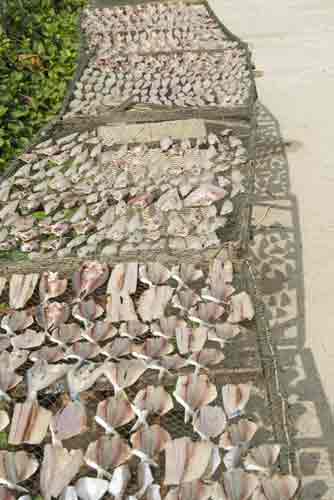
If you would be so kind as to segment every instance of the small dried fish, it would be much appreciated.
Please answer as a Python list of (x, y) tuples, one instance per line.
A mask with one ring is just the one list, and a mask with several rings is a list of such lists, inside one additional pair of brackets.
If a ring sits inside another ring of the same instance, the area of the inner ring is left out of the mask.
[(226, 500), (249, 500), (258, 486), (259, 482), (255, 475), (247, 473), (240, 469), (233, 469), (235, 470), (228, 471), (223, 474), (222, 491), (222, 498), (226, 498)]
[(68, 345), (81, 340), (83, 331), (80, 326), (76, 323), (70, 323), (66, 324), (61, 324), (58, 328), (53, 330), (50, 336), (50, 340), (62, 346)]
[(86, 364), (82, 361), (79, 361), (77, 364), (69, 368), (67, 372), (67, 382), (71, 399), (74, 400), (78, 399), (80, 393), (89, 390), (95, 383), (99, 377), (103, 375), (103, 366), (96, 367), (90, 364)]
[(191, 309), (189, 319), (200, 324), (204, 324), (209, 325), (215, 324), (224, 313), (225, 310), (223, 306), (215, 303), (199, 303), (196, 307)]
[(135, 293), (137, 288), (138, 270), (138, 263), (134, 262), (131, 262), (126, 264), (121, 263), (116, 265), (113, 269), (111, 273), (107, 288), (107, 293), (112, 295), (115, 293), (122, 296), (125, 295), (130, 295)]
[(207, 375), (188, 374), (190, 375), (179, 376), (177, 382), (175, 390), (173, 394), (175, 398), (185, 409), (185, 423), (187, 423), (190, 416), (194, 417), (197, 410), (213, 401), (217, 396), (217, 392), (216, 388), (209, 380)]
[(27, 490), (19, 485), (19, 483), (23, 482), (35, 474), (39, 466), (38, 462), (35, 458), (24, 451), (11, 452), (3, 450), (0, 450), (0, 484), (1, 484), (15, 490), (23, 492), (27, 492)]
[(187, 354), (190, 352), (197, 352), (202, 350), (207, 340), (208, 334), (208, 329), (204, 327), (199, 327), (194, 329), (186, 326), (180, 328), (176, 328), (176, 340), (178, 349), (181, 354)]
[(159, 263), (155, 262), (153, 263), (149, 263), (145, 265), (140, 265), (139, 270), (140, 280), (144, 283), (149, 285), (149, 286), (165, 284), (170, 277), (170, 273), (168, 269)]
[(157, 466), (156, 459), (159, 454), (165, 449), (167, 444), (171, 441), (171, 435), (164, 429), (157, 425), (151, 425), (153, 426), (143, 428), (131, 435), (131, 443), (133, 448), (132, 453), (140, 458), (140, 460), (153, 466)]
[(60, 346), (56, 346), (52, 347), (45, 345), (47, 346), (44, 346), (40, 349), (32, 352), (29, 356), (29, 360), (33, 362), (40, 361), (45, 361), (49, 363), (55, 363), (64, 359), (64, 355), (65, 353), (64, 349)]
[(143, 293), (139, 299), (137, 309), (143, 321), (149, 322), (155, 319), (158, 319), (164, 316), (165, 310), (168, 304), (174, 293), (174, 289), (168, 286), (155, 286), (150, 288)]
[(89, 342), (77, 342), (69, 347), (66, 352), (64, 357), (68, 359), (84, 360), (93, 359), (97, 357), (101, 352), (101, 348), (96, 344)]
[(85, 327), (88, 328), (94, 320), (98, 318), (104, 314), (104, 310), (103, 307), (95, 303), (94, 299), (87, 299), (89, 300), (82, 301), (75, 305), (72, 310), (72, 315), (78, 320), (84, 323)]
[(234, 418), (243, 414), (245, 407), (248, 402), (250, 396), (251, 386), (250, 384), (240, 384), (236, 385), (228, 384), (223, 386), (222, 391), (222, 395), (224, 408), (227, 416), (230, 419)]
[(85, 454), (85, 463), (90, 467), (96, 470), (100, 474), (110, 480), (111, 479), (111, 475), (109, 471), (119, 466), (127, 461), (131, 456), (131, 450), (126, 441), (118, 436), (111, 437), (107, 436), (102, 436), (96, 441), (90, 443)]
[(128, 337), (131, 339), (137, 339), (143, 336), (148, 332), (149, 328), (147, 325), (139, 321), (129, 321), (126, 323), (122, 323), (120, 326), (119, 332), (122, 337)]
[(58, 497), (61, 493), (70, 483), (74, 479), (83, 463), (83, 454), (81, 450), (73, 450), (69, 451), (60, 445), (58, 444), (45, 444), (43, 458), (40, 473), (40, 489), (44, 500), (50, 500), (54, 497)]
[(114, 388), (115, 394), (134, 384), (142, 374), (146, 371), (147, 367), (146, 363), (141, 360), (122, 360), (118, 363), (106, 362), (101, 368), (105, 376), (110, 382)]
[(168, 442), (166, 446), (165, 484), (170, 485), (178, 485), (178, 484), (191, 482), (202, 478), (205, 474), (210, 463), (213, 449), (213, 445), (208, 441), (192, 442), (190, 438), (184, 437)]
[(75, 490), (78, 497), (82, 500), (100, 500), (104, 496), (107, 491), (109, 486), (109, 482), (99, 478), (83, 477), (78, 479), (75, 485)]
[(51, 331), (58, 328), (68, 320), (70, 316), (70, 308), (68, 304), (64, 302), (63, 303), (53, 302), (39, 305), (36, 309), (35, 316), (36, 320), (40, 327), (44, 328), (45, 332)]
[(15, 369), (12, 364), (11, 356), (6, 350), (0, 354), (0, 399), (11, 400), (7, 393), (11, 389), (18, 385), (22, 381), (22, 377), (15, 373)]
[(10, 336), (14, 336), (16, 332), (24, 330), (33, 324), (34, 320), (32, 316), (25, 310), (20, 311), (12, 311), (8, 314), (2, 317), (1, 326)]
[(276, 475), (269, 479), (264, 479), (262, 482), (262, 486), (266, 500), (291, 500), (296, 493), (299, 487), (299, 480), (295, 477), (291, 475)]
[(281, 449), (280, 445), (264, 444), (250, 450), (244, 461), (244, 465), (247, 471), (253, 471), (258, 472), (269, 473), (272, 467), (276, 462), (278, 458)]
[(36, 286), (39, 278), (39, 274), (28, 274), (26, 275), (13, 275), (10, 280), (9, 289), (9, 303), (11, 308), (16, 309), (20, 309), (24, 307), (33, 295)]
[(124, 393), (120, 392), (115, 397), (111, 397), (99, 403), (97, 409), (97, 413), (95, 417), (95, 421), (102, 426), (107, 434), (117, 434), (116, 429), (128, 423), (135, 418), (135, 414), (129, 401)]
[(88, 430), (86, 409), (82, 403), (78, 401), (71, 401), (63, 409), (57, 412), (57, 414), (52, 417), (50, 424), (50, 431), (51, 429), (53, 443), (59, 442), (66, 440), (83, 433)]
[(107, 320), (103, 320), (105, 321), (100, 321), (96, 322), (86, 330), (82, 332), (82, 337), (95, 344), (98, 344), (99, 342), (103, 342), (116, 336), (118, 332), (111, 322)]
[(45, 332), (37, 332), (33, 330), (29, 329), (22, 334), (11, 337), (11, 343), (14, 349), (14, 350), (19, 349), (32, 349), (40, 346), (43, 344), (45, 337)]
[(150, 414), (154, 414), (160, 416), (164, 415), (173, 409), (174, 405), (171, 397), (165, 389), (161, 386), (147, 386), (146, 388), (137, 393), (132, 406), (135, 413), (138, 419), (136, 423), (131, 429), (132, 433), (142, 425), (147, 425), (147, 418)]
[(57, 272), (44, 272), (41, 276), (39, 287), (39, 291), (41, 300), (45, 302), (52, 298), (58, 297), (64, 293), (67, 287), (67, 279), (59, 279)]
[(36, 445), (41, 443), (45, 437), (52, 417), (52, 412), (40, 406), (37, 401), (27, 401), (23, 403), (15, 403), (8, 441), (12, 445), (20, 445), (24, 443), (32, 444)]
[(226, 450), (230, 450), (236, 447), (244, 449), (248, 447), (258, 428), (256, 424), (246, 419), (240, 419), (237, 423), (229, 425), (227, 429), (221, 437), (218, 445)]
[(223, 411), (220, 407), (216, 406), (204, 406), (197, 412), (194, 418), (193, 423), (194, 430), (200, 435), (202, 439), (209, 439), (214, 438), (220, 435), (224, 430), (226, 426), (227, 421), (225, 415)]
[(131, 340), (124, 338), (117, 338), (113, 340), (113, 341), (106, 345), (101, 349), (101, 353), (111, 359), (116, 360), (120, 358), (128, 355), (131, 353), (132, 345)]
[(109, 270), (107, 265), (96, 261), (88, 261), (84, 262), (80, 269), (74, 273), (73, 278), (73, 287), (75, 291), (77, 298), (81, 300), (83, 299), (105, 283), (107, 279), (109, 274)]
[(69, 365), (64, 364), (50, 365), (45, 361), (38, 361), (26, 372), (27, 382), (27, 396), (28, 400), (32, 401), (37, 399), (38, 392), (48, 387), (63, 377), (67, 373), (69, 369)]
[(242, 292), (238, 294), (231, 297), (231, 312), (227, 320), (231, 323), (237, 323), (241, 322), (245, 320), (252, 320), (255, 314), (255, 311), (251, 300), (249, 296), (246, 292)]
[(167, 339), (160, 337), (146, 339), (148, 340), (141, 344), (134, 344), (132, 348), (132, 352), (133, 356), (147, 360), (156, 359), (172, 353), (174, 349), (173, 345), (169, 343)]

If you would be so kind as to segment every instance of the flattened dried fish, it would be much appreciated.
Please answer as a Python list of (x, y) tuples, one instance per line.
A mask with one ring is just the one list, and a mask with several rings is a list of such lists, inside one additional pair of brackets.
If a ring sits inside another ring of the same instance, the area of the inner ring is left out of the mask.
[(103, 321), (99, 321), (97, 322), (86, 330), (82, 332), (82, 337), (88, 340), (88, 341), (96, 344), (112, 338), (118, 334), (117, 330), (109, 320), (105, 320)]
[(116, 394), (120, 391), (124, 390), (127, 387), (129, 387), (135, 383), (142, 374), (146, 371), (147, 367), (146, 363), (141, 360), (122, 360), (118, 363), (106, 362), (101, 368), (105, 376), (109, 380), (113, 387)]
[(240, 419), (237, 423), (229, 425), (227, 429), (220, 438), (219, 445), (226, 450), (230, 450), (236, 447), (242, 448), (244, 449), (248, 447), (258, 428), (256, 424), (246, 419)]
[(139, 270), (140, 280), (144, 283), (150, 286), (155, 285), (160, 285), (166, 283), (170, 276), (171, 275), (169, 270), (158, 262), (150, 263), (144, 265), (140, 265)]
[(126, 323), (122, 323), (120, 327), (119, 332), (122, 337), (129, 337), (130, 339), (134, 339), (142, 337), (147, 331), (148, 333), (149, 328), (147, 325), (139, 321), (129, 321)]
[(11, 308), (16, 309), (20, 309), (24, 307), (33, 295), (36, 286), (39, 278), (39, 274), (28, 274), (26, 275), (13, 275), (10, 280), (9, 291), (9, 303)]
[(78, 320), (83, 322), (86, 328), (90, 326), (93, 321), (103, 315), (104, 311), (103, 307), (98, 304), (92, 299), (87, 299), (89, 300), (82, 301), (75, 305), (72, 310), (72, 315)]
[(98, 478), (85, 477), (78, 479), (75, 485), (75, 490), (78, 496), (82, 500), (100, 500), (104, 496), (107, 491), (109, 486), (109, 482), (105, 480)]
[(255, 475), (247, 473), (240, 469), (233, 469), (235, 470), (228, 471), (223, 474), (223, 484), (222, 482), (223, 497), (227, 500), (249, 500), (252, 496), (254, 492), (259, 484), (259, 482)]
[(176, 340), (178, 349), (181, 354), (187, 354), (190, 352), (197, 352), (202, 350), (207, 340), (208, 334), (208, 329), (205, 327), (199, 327), (194, 329), (186, 326), (180, 328), (176, 328)]
[(11, 338), (11, 342), (14, 349), (32, 349), (38, 347), (43, 344), (46, 335), (42, 332), (35, 332), (34, 330), (28, 329), (23, 334), (17, 335)]
[(28, 491), (19, 485), (19, 483), (23, 482), (32, 476), (37, 471), (39, 464), (35, 458), (24, 451), (11, 452), (3, 450), (0, 450), (0, 483), (12, 489), (24, 492)]
[(67, 279), (59, 279), (57, 272), (44, 272), (41, 276), (39, 287), (39, 291), (41, 300), (45, 302), (52, 298), (56, 298), (64, 293), (67, 287)]
[(96, 261), (86, 261), (81, 267), (78, 271), (74, 273), (73, 278), (73, 287), (75, 291), (77, 298), (81, 300), (101, 286), (105, 283), (107, 279), (109, 274), (109, 270), (107, 265)]
[(171, 440), (170, 434), (163, 428), (157, 425), (151, 425), (153, 426), (143, 428), (131, 435), (131, 443), (133, 447), (132, 453), (137, 456), (143, 461), (153, 466), (157, 466), (156, 459), (159, 454), (164, 450), (166, 446)]
[(211, 460), (213, 445), (208, 441), (193, 442), (188, 438), (184, 437), (168, 442), (166, 446), (165, 484), (170, 485), (178, 485), (178, 484), (191, 482), (203, 478)]
[(173, 295), (174, 289), (168, 286), (154, 286), (144, 292), (139, 299), (137, 309), (143, 321), (149, 322), (155, 319), (163, 317), (165, 312), (166, 307)]
[(295, 476), (289, 475), (276, 475), (269, 479), (265, 479), (262, 481), (262, 485), (266, 500), (289, 500), (293, 498), (297, 491), (299, 487), (299, 480)]
[(109, 471), (119, 466), (127, 461), (131, 456), (131, 450), (126, 441), (118, 436), (111, 437), (107, 436), (102, 436), (96, 441), (90, 443), (85, 454), (85, 461), (88, 466), (98, 471), (97, 472), (111, 480), (111, 476)]
[(80, 326), (76, 323), (70, 323), (66, 324), (61, 324), (58, 329), (53, 330), (50, 336), (50, 340), (62, 346), (66, 345), (71, 344), (80, 340), (81, 340), (83, 331)]
[(212, 486), (198, 480), (195, 481), (181, 484), (179, 487), (171, 489), (165, 498), (165, 500), (208, 500), (212, 498), (215, 500), (221, 500), (217, 497), (212, 496), (213, 491)]
[(56, 415), (51, 418), (50, 429), (52, 433), (52, 438), (54, 443), (69, 439), (85, 432), (88, 430), (86, 409), (80, 401), (71, 401), (62, 410), (58, 411)]
[(248, 454), (244, 461), (245, 468), (249, 471), (264, 472), (270, 472), (271, 467), (275, 464), (278, 458), (281, 449), (280, 445), (263, 444), (257, 447), (251, 449)]
[(36, 400), (38, 392), (48, 387), (64, 376), (70, 368), (69, 365), (64, 364), (50, 365), (45, 361), (37, 361), (27, 372), (26, 376), (27, 378), (27, 396), (29, 400)]
[(135, 414), (128, 399), (124, 393), (120, 392), (114, 397), (108, 398), (98, 404), (97, 413), (95, 417), (95, 421), (104, 428), (107, 434), (117, 434), (116, 429), (128, 423), (135, 418)]
[(153, 414), (161, 416), (171, 411), (174, 407), (173, 400), (166, 390), (161, 386), (148, 386), (139, 392), (136, 396), (133, 402), (133, 408), (138, 418), (136, 423), (130, 431), (134, 431), (142, 425), (147, 425), (147, 420), (148, 415)]
[(209, 329), (208, 338), (210, 341), (217, 342), (223, 347), (225, 343), (235, 337), (239, 334), (241, 330), (239, 326), (232, 324), (228, 322), (222, 323), (217, 323), (214, 328)]
[(216, 388), (209, 380), (208, 376), (204, 374), (200, 375), (194, 374), (187, 375), (178, 377), (176, 388), (173, 394), (175, 398), (185, 409), (185, 424), (188, 421), (190, 416), (194, 416), (196, 411), (212, 402), (217, 396), (217, 392)]
[(102, 348), (101, 353), (113, 360), (117, 360), (122, 357), (129, 355), (131, 353), (132, 345), (131, 340), (124, 338), (117, 338)]
[(130, 295), (125, 294), (125, 293), (121, 295), (115, 292), (107, 297), (107, 319), (114, 323), (131, 321), (138, 321), (138, 319), (134, 305)]
[(14, 407), (13, 417), (12, 418), (8, 442), (12, 445), (20, 445), (25, 443), (38, 445), (42, 442), (46, 435), (52, 415), (52, 412), (40, 406), (37, 401), (27, 401), (23, 403), (16, 403)]
[(89, 342), (77, 342), (71, 346), (66, 350), (65, 357), (68, 359), (87, 360), (96, 358), (101, 352), (101, 348), (96, 344)]
[(40, 489), (43, 496), (44, 500), (50, 500), (54, 497), (58, 497), (61, 493), (70, 483), (74, 479), (83, 463), (83, 454), (81, 450), (73, 450), (69, 451), (58, 444), (54, 445), (48, 443), (44, 448), (43, 462), (42, 463), (40, 473)]
[(242, 292), (238, 294), (231, 297), (231, 312), (227, 320), (232, 323), (238, 323), (245, 320), (252, 320), (255, 314), (255, 311), (251, 300), (249, 296), (246, 292)]
[(131, 262), (126, 264), (121, 263), (116, 265), (113, 269), (111, 273), (107, 288), (107, 294), (111, 294), (115, 293), (122, 296), (125, 295), (130, 295), (135, 293), (137, 288), (138, 270), (138, 263), (134, 262)]
[(248, 402), (250, 396), (251, 386), (250, 384), (240, 384), (236, 385), (228, 384), (223, 386), (222, 391), (223, 404), (227, 417), (231, 419), (242, 414), (243, 414), (245, 407)]
[(7, 393), (10, 389), (14, 388), (16, 385), (22, 381), (22, 377), (15, 373), (15, 369), (12, 364), (11, 360), (11, 356), (6, 350), (0, 354), (0, 399), (4, 398), (8, 400), (10, 399)]
[(68, 320), (70, 315), (70, 308), (68, 304), (64, 302), (63, 303), (53, 302), (39, 305), (36, 309), (35, 317), (37, 322), (46, 332), (58, 328)]
[(215, 406), (204, 406), (197, 412), (194, 418), (193, 423), (194, 428), (196, 432), (200, 435), (202, 439), (207, 439), (214, 438), (220, 435), (224, 430), (226, 426), (227, 421), (224, 413), (221, 407)]
[(3, 317), (1, 323), (1, 327), (11, 336), (16, 334), (14, 333), (24, 330), (33, 324), (34, 320), (32, 316), (27, 311), (23, 310), (24, 311), (13, 311)]
[(89, 364), (85, 364), (81, 361), (80, 361), (68, 370), (67, 375), (67, 382), (71, 399), (74, 400), (78, 399), (81, 392), (88, 390), (92, 387), (100, 376), (103, 375), (103, 366), (97, 367), (93, 366)]

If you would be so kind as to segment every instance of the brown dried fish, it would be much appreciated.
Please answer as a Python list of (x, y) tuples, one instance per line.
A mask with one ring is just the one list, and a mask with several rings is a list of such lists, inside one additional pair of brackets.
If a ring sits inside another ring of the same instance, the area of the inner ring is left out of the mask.
[(9, 303), (11, 308), (16, 309), (20, 309), (24, 307), (33, 295), (36, 286), (39, 278), (39, 274), (28, 274), (26, 275), (13, 275), (10, 280), (9, 289)]
[(178, 487), (170, 490), (164, 500), (208, 500), (212, 498), (215, 500), (220, 500), (219, 497), (213, 496), (213, 488), (211, 484), (210, 485), (198, 480), (182, 484)]

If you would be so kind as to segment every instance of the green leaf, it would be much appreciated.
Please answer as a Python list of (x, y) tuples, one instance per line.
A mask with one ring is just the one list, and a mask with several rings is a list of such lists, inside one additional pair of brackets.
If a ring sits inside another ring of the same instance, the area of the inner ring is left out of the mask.
[(43, 211), (37, 211), (31, 214), (33, 218), (35, 218), (37, 220), (42, 220), (46, 218), (47, 218), (47, 214)]
[(6, 432), (0, 432), (0, 449), (7, 449), (8, 447), (8, 436)]
[(5, 115), (8, 110), (9, 109), (5, 106), (0, 106), (0, 117), (4, 115)]

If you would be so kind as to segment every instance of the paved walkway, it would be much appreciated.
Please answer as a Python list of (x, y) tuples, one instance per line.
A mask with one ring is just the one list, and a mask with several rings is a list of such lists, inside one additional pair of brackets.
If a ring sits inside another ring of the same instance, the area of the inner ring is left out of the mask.
[[(334, 265), (333, 261), (334, 239), (332, 233), (334, 226), (333, 197), (333, 128), (330, 118), (333, 112), (334, 61), (330, 53), (334, 43), (334, 3), (328, 0), (288, 0), (284, 2), (265, 2), (258, 0), (211, 0), (211, 4), (226, 25), (251, 45), (256, 66), (264, 73), (257, 81), (261, 101), (279, 121), (283, 138), (291, 143), (287, 149), (290, 183), (279, 187), (277, 183), (284, 178), (283, 168), (271, 174), (271, 193), (285, 196), (284, 189), (296, 194), (301, 228), (302, 249), (299, 242), (298, 219), (294, 200), (287, 201), (285, 208), (272, 209), (269, 219), (264, 207), (257, 212), (266, 216), (263, 227), (275, 221), (283, 225), (289, 237), (285, 242), (285, 272), (277, 268), (271, 279), (264, 280), (264, 293), (276, 314), (272, 319), (281, 349), (281, 356), (285, 369), (286, 382), (297, 431), (296, 438), (299, 447), (302, 473), (306, 476), (305, 500), (334, 499), (334, 426), (333, 421), (334, 399), (333, 385), (334, 375), (334, 350), (333, 329)], [(284, 321), (280, 321), (287, 309), (282, 302), (282, 291), (285, 287), (285, 300), (295, 294), (295, 302), (288, 305), (296, 310)], [(271, 233), (272, 242), (271, 265), (282, 255), (282, 247)], [(274, 131), (275, 120), (263, 111), (263, 125)], [(278, 307), (275, 294), (279, 289), (281, 302)], [(262, 247), (268, 253), (268, 240)]]

